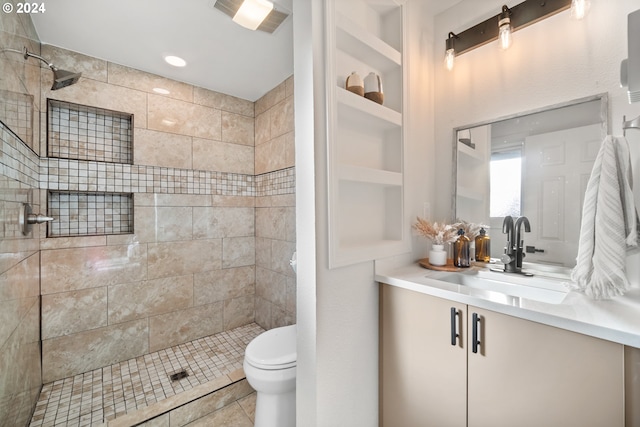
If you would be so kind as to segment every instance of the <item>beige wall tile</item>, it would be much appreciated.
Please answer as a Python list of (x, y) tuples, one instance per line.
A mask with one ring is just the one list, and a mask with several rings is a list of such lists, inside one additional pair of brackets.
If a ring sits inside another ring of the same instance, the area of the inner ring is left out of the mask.
[(254, 118), (233, 113), (226, 112), (222, 111), (222, 141), (243, 145), (254, 146)]
[[(57, 68), (75, 72), (82, 72), (82, 79), (90, 79), (102, 82), (107, 82), (107, 61), (55, 46), (51, 45), (43, 44), (41, 52), (42, 56), (55, 64)], [(52, 73), (47, 69), (43, 67), (43, 71), (51, 75), (51, 79), (47, 81), (47, 85), (50, 87), (52, 83)]]
[(109, 62), (107, 65), (108, 73), (108, 83), (116, 85), (123, 86), (155, 94), (154, 88), (162, 88), (170, 91), (169, 95), (161, 95), (167, 97), (181, 100), (189, 102), (193, 102), (193, 86), (188, 84), (149, 73)]
[(158, 95), (148, 94), (148, 129), (150, 129), (189, 136), (219, 140), (221, 139), (221, 111), (216, 109), (178, 100), (171, 99)]
[(272, 263), (271, 261), (272, 257), (271, 252), (271, 244), (272, 240), (260, 237), (256, 237), (256, 266), (267, 268), (271, 268)]
[(256, 267), (256, 295), (273, 303), (281, 307), (284, 307), (286, 302), (286, 276), (277, 273), (260, 267)]
[(287, 83), (283, 82), (271, 90), (261, 98), (257, 100), (255, 106), (256, 116), (271, 108), (278, 103), (285, 99), (286, 95), (286, 84)]
[(237, 267), (251, 265), (255, 264), (255, 237), (231, 237), (223, 239), (223, 252), (222, 267), (225, 268)]
[(255, 197), (249, 196), (230, 196), (216, 195), (212, 195), (211, 198), (213, 206), (222, 207), (255, 207)]
[(193, 167), (197, 170), (202, 170), (246, 174), (254, 174), (254, 147), (206, 139), (194, 138), (193, 145)]
[(292, 132), (294, 128), (293, 98), (289, 97), (280, 102), (273, 107), (271, 111), (271, 137), (274, 138), (288, 132)]
[(111, 286), (108, 289), (109, 304), (108, 315), (109, 324), (119, 323), (187, 308), (193, 305), (193, 275), (186, 275), (145, 281)]
[(39, 296), (39, 271), (40, 261), (38, 253), (34, 253), (15, 265), (7, 271), (0, 275), (0, 304), (4, 301), (9, 301), (21, 298), (34, 297)]
[(143, 319), (79, 333), (72, 335), (43, 340), (42, 344), (43, 362), (43, 379), (44, 383), (71, 376), (142, 355), (149, 352), (147, 319)]
[(243, 297), (235, 298), (224, 301), (224, 312), (223, 317), (224, 325), (224, 329), (228, 330), (245, 325), (252, 322), (255, 316), (254, 297), (253, 295)]
[(255, 174), (257, 175), (282, 169), (293, 166), (293, 164), (290, 164), (292, 157), (288, 154), (291, 136), (290, 134), (284, 134), (265, 143), (255, 146)]
[(273, 304), (269, 301), (261, 297), (256, 296), (255, 301), (255, 322), (263, 328), (267, 330), (272, 328), (271, 315), (271, 308)]
[(160, 242), (184, 240), (192, 240), (193, 231), (192, 210), (195, 208), (187, 207), (155, 207), (156, 217), (155, 231), (156, 241)]
[(194, 103), (204, 105), (210, 107), (251, 117), (254, 117), (254, 103), (250, 101), (198, 87), (194, 87)]
[(77, 237), (66, 237), (46, 238), (40, 239), (40, 248), (43, 250), (52, 249), (75, 248), (83, 247), (102, 246), (106, 245), (106, 236), (81, 236)]
[(47, 339), (94, 329), (107, 326), (107, 286), (97, 288), (59, 293), (42, 296), (42, 338)]
[(178, 194), (168, 194), (156, 193), (154, 194), (136, 194), (135, 202), (137, 206), (154, 206), (152, 207), (161, 206), (211, 206), (212, 204), (210, 195), (200, 195)]
[(285, 326), (290, 325), (296, 323), (295, 315), (288, 312), (282, 307), (274, 305), (272, 308), (272, 315), (271, 313), (272, 318), (271, 322), (273, 328)]
[(255, 143), (256, 147), (267, 142), (271, 140), (271, 114), (269, 110), (263, 112), (256, 116), (255, 123)]
[(192, 169), (192, 137), (144, 129), (135, 129), (134, 136), (134, 164), (141, 165), (159, 166), (186, 169)]
[(256, 208), (256, 237), (261, 237), (275, 239), (286, 240), (287, 234), (287, 208)]
[(219, 332), (223, 331), (223, 304), (220, 302), (217, 303), (194, 307), (156, 316), (149, 318), (149, 326), (150, 330), (149, 337), (150, 350), (152, 352)]
[(211, 303), (250, 295), (253, 296), (255, 292), (255, 270), (254, 266), (243, 266), (245, 267), (231, 268), (218, 270), (202, 273), (198, 273), (194, 275), (194, 305), (202, 305)]
[(246, 236), (253, 236), (255, 232), (255, 219), (254, 208), (246, 207), (193, 207), (193, 239), (199, 239), (229, 237)]
[(29, 297), (15, 300), (0, 302), (0, 345), (6, 343), (10, 336), (20, 329), (20, 325), (27, 313), (31, 310), (34, 305), (37, 305), (38, 301), (38, 297)]
[(46, 97), (62, 101), (65, 101), (132, 114), (134, 115), (134, 127), (147, 128), (147, 94), (143, 92), (123, 87), (113, 85), (85, 78), (81, 78), (76, 84), (67, 87), (63, 90), (52, 92), (47, 90), (43, 90), (43, 105), (46, 105)]
[(278, 273), (290, 276), (295, 275), (289, 263), (289, 261), (296, 249), (296, 244), (293, 242), (288, 242), (280, 240), (271, 240), (272, 254), (272, 262), (270, 266), (270, 269)]
[(210, 271), (220, 269), (222, 264), (222, 241), (219, 239), (211, 239), (207, 240), (198, 240), (181, 242), (151, 243), (148, 244), (148, 278), (150, 279)]
[(147, 250), (146, 245), (133, 244), (126, 246), (112, 246), (81, 248), (46, 250), (41, 252), (41, 289), (43, 295), (59, 292), (97, 287), (146, 279), (147, 261)]

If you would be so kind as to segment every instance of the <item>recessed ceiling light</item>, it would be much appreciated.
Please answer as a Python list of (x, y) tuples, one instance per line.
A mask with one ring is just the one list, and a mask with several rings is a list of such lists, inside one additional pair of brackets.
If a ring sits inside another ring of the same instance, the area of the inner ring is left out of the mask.
[(171, 55), (166, 55), (165, 57), (164, 55), (164, 60), (169, 64), (173, 66), (179, 67), (183, 67), (186, 66), (186, 61), (183, 59), (179, 57)]
[(170, 94), (170, 91), (164, 88), (161, 88), (157, 87), (152, 89), (154, 92), (159, 94), (166, 95)]

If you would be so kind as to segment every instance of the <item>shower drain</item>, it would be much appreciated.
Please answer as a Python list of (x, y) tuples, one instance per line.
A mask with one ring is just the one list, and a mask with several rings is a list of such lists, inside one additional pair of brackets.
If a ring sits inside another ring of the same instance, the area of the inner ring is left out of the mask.
[(171, 381), (177, 381), (187, 377), (189, 375), (188, 374), (185, 369), (183, 369), (181, 370), (176, 372), (169, 375)]

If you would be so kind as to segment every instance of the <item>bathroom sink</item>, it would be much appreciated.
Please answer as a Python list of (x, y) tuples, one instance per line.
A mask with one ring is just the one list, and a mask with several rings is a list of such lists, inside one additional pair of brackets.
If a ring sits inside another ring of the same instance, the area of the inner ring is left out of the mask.
[(562, 302), (569, 291), (565, 281), (550, 279), (537, 276), (528, 276), (481, 270), (457, 273), (448, 273), (432, 278), (460, 286), (462, 292), (508, 303), (512, 305), (518, 305), (520, 298), (554, 304), (558, 304)]

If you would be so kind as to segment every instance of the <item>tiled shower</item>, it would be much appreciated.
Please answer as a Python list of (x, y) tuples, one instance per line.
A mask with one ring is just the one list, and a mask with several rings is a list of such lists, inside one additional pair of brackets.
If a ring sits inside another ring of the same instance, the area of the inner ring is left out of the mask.
[[(264, 329), (295, 323), (296, 281), (288, 262), (295, 249), (295, 221), (293, 123), (293, 77), (287, 79), (254, 103), (51, 46), (40, 46), (28, 17), (4, 14), (0, 23), (1, 46), (25, 46), (62, 66), (84, 73), (78, 84), (56, 91), (47, 90), (51, 72), (14, 54), (0, 53), (0, 88), (6, 109), (17, 113), (2, 118), (2, 228), (0, 270), (0, 372), (12, 372), (16, 375), (0, 375), (0, 418), (12, 425), (26, 425), (42, 385), (59, 381), (252, 324)], [(40, 225), (24, 237), (13, 223), (21, 202), (28, 202), (37, 210), (58, 219), (48, 226)], [(30, 118), (4, 100), (30, 100)], [(153, 88), (169, 90), (170, 95), (158, 95)], [(127, 154), (126, 137), (131, 136)]]

